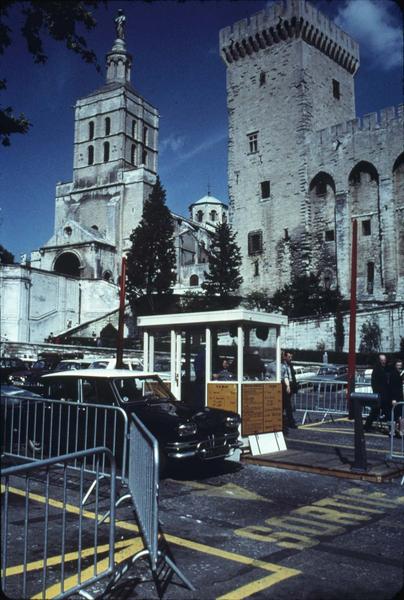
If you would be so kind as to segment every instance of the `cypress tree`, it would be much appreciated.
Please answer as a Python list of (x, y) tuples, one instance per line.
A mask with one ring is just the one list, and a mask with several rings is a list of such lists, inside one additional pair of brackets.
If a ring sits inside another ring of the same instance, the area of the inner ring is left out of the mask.
[(243, 280), (240, 275), (241, 257), (240, 250), (235, 240), (237, 235), (232, 231), (228, 223), (222, 223), (217, 226), (210, 248), (209, 259), (209, 271), (204, 273), (205, 277), (205, 282), (201, 285), (205, 291), (206, 295), (210, 300), (212, 304), (218, 304), (222, 307), (228, 307), (231, 303), (231, 298), (238, 290)]
[(126, 292), (133, 312), (154, 312), (162, 310), (171, 302), (172, 286), (176, 280), (175, 266), (176, 262), (176, 257), (173, 238), (174, 226), (170, 211), (165, 204), (166, 194), (158, 177), (149, 197), (144, 204), (142, 219), (139, 224), (132, 232), (130, 238), (132, 244), (127, 257), (127, 283)]

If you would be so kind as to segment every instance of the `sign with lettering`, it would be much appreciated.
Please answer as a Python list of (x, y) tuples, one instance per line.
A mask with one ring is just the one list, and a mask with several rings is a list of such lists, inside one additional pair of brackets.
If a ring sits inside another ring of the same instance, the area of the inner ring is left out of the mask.
[(263, 383), (251, 384), (244, 383), (242, 386), (242, 435), (245, 436), (263, 433), (282, 431), (282, 391), (280, 383), (268, 382)]
[(235, 412), (237, 412), (237, 384), (233, 383), (208, 383), (207, 400), (207, 405), (212, 408), (218, 408)]

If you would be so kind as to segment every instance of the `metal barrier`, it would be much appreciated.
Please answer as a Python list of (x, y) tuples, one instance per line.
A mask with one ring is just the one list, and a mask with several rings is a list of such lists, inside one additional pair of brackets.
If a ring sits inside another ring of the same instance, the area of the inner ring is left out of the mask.
[(299, 388), (297, 392), (294, 396), (295, 410), (304, 412), (302, 423), (304, 424), (309, 413), (323, 413), (322, 421), (324, 421), (328, 415), (341, 414), (345, 414), (348, 412), (347, 393), (347, 384), (343, 382), (337, 382), (333, 381), (327, 382), (305, 380), (299, 383)]
[[(1, 568), (2, 591), (10, 597), (19, 598), (64, 598), (112, 574), (114, 570), (115, 516), (115, 485), (116, 471), (115, 458), (107, 448), (94, 448), (1, 470), (2, 486)], [(110, 462), (109, 493), (102, 492), (97, 488), (94, 500), (94, 510), (90, 513), (82, 508), (85, 478), (84, 460), (94, 457), (96, 474), (99, 475), (106, 460)], [(111, 516), (105, 534), (99, 527), (100, 507), (107, 499)], [(68, 468), (79, 463), (79, 481), (72, 481), (68, 475)], [(84, 592), (85, 597), (92, 597)]]
[[(96, 447), (107, 447), (115, 457), (120, 471), (118, 479), (127, 481), (128, 417), (124, 410), (115, 406), (74, 402), (62, 400), (36, 399), (22, 397), (1, 398), (1, 415), (3, 422), (3, 433), (1, 443), (2, 454), (27, 460), (40, 460)], [(85, 457), (84, 470), (88, 473), (95, 473), (95, 458)], [(106, 465), (99, 465), (99, 479), (110, 475)], [(94, 489), (95, 479), (88, 493)]]
[(109, 592), (112, 588), (133, 564), (140, 558), (148, 557), (153, 577), (158, 590), (162, 590), (162, 584), (167, 584), (174, 572), (189, 590), (195, 591), (194, 587), (182, 573), (170, 556), (169, 548), (159, 525), (158, 512), (159, 478), (159, 450), (157, 440), (143, 424), (134, 413), (132, 412), (130, 428), (129, 472), (128, 483), (130, 494), (120, 499), (131, 499), (135, 512), (144, 545), (144, 549), (138, 552), (116, 570), (114, 577), (105, 591)]
[[(392, 406), (390, 428), (390, 451), (387, 458), (391, 460), (404, 461), (404, 402), (399, 402), (393, 401)], [(404, 475), (401, 481), (402, 486), (404, 483)]]

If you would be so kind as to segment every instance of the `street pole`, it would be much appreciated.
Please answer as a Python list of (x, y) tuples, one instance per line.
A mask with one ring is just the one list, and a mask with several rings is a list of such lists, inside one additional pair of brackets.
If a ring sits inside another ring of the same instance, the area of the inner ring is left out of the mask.
[(124, 326), (125, 299), (126, 281), (126, 257), (122, 257), (122, 261), (120, 283), (120, 300), (119, 309), (118, 332), (117, 344), (116, 359), (116, 368), (122, 368), (123, 364), (123, 348)]
[(355, 390), (356, 349), (356, 319), (357, 297), (357, 221), (355, 218), (352, 222), (352, 239), (351, 262), (351, 286), (350, 309), (349, 343), (348, 370), (348, 398), (349, 418), (354, 418), (354, 413), (350, 397), (351, 393)]

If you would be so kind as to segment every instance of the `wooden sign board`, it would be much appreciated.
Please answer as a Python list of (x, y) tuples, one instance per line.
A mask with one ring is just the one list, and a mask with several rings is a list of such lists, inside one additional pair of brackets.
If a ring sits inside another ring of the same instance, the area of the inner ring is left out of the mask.
[(207, 403), (208, 407), (221, 409), (230, 411), (237, 412), (237, 384), (231, 383), (208, 383), (207, 388)]
[(263, 433), (269, 433), (282, 431), (282, 389), (280, 383), (258, 383), (256, 384), (242, 384), (242, 435), (246, 436)]

